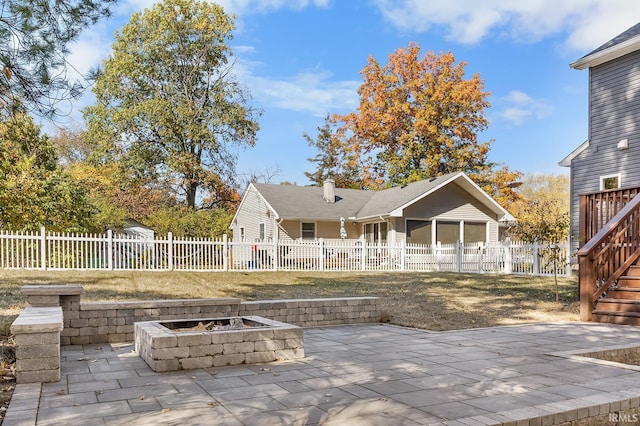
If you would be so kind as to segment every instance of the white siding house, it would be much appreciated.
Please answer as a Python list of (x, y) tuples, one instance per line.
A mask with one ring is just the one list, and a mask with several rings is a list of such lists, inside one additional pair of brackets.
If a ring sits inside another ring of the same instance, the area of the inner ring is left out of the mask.
[(500, 221), (510, 216), (505, 210), (463, 173), (459, 172), (380, 191), (371, 191), (335, 188), (332, 180), (328, 180), (323, 187), (263, 184), (251, 183), (245, 192), (239, 207), (232, 221), (233, 241), (266, 242), (277, 240), (341, 239), (341, 217), (347, 239), (365, 239), (369, 242), (408, 242), (426, 244), (465, 242), (498, 242)]

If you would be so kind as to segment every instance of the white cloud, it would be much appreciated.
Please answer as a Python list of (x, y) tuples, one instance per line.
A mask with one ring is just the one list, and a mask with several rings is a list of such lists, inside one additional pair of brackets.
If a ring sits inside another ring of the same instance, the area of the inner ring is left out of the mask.
[(300, 10), (310, 6), (324, 8), (328, 6), (331, 0), (219, 0), (215, 1), (222, 6), (227, 13), (241, 14), (245, 15), (249, 13), (263, 13), (280, 9), (287, 9)]
[(568, 49), (584, 51), (597, 47), (638, 22), (640, 14), (640, 0), (530, 0), (524, 1), (502, 0), (489, 0), (472, 2), (465, 0), (373, 0), (385, 18), (393, 25), (404, 30), (423, 32), (435, 26), (444, 28), (447, 38), (460, 43), (473, 44), (492, 34), (496, 34), (509, 37), (515, 40), (533, 42), (552, 35), (560, 35), (565, 37), (565, 44)]
[(520, 125), (531, 119), (543, 119), (549, 116), (552, 111), (552, 107), (545, 101), (541, 99), (535, 99), (523, 92), (518, 90), (512, 90), (503, 98), (498, 99), (496, 107), (500, 118), (514, 125)]
[(355, 81), (331, 81), (331, 74), (325, 71), (307, 71), (290, 77), (279, 79), (268, 78), (244, 73), (240, 80), (247, 84), (254, 98), (264, 106), (269, 106), (292, 111), (306, 112), (319, 117), (325, 117), (328, 113), (355, 109), (359, 99), (357, 90), (361, 82)]

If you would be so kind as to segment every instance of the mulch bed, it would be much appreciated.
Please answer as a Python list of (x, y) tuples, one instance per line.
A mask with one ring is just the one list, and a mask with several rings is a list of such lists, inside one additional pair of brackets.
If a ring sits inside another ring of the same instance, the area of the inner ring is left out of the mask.
[(16, 384), (15, 377), (15, 346), (12, 340), (7, 336), (0, 336), (0, 424), (3, 420), (8, 407)]

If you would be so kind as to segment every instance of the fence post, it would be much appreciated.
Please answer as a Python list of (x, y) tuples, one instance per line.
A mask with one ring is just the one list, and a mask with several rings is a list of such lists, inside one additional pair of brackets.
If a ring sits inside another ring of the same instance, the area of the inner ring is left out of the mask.
[(402, 239), (400, 243), (400, 263), (401, 271), (405, 271), (406, 267), (406, 251), (407, 249), (406, 244), (406, 240)]
[(279, 269), (279, 243), (278, 239), (274, 239), (273, 242), (273, 257), (272, 255), (273, 270), (276, 271)]
[(45, 270), (47, 269), (47, 265), (46, 260), (47, 262), (46, 247), (46, 231), (44, 226), (42, 226), (40, 230), (40, 269)]
[(172, 232), (168, 232), (167, 237), (168, 248), (167, 253), (168, 253), (167, 266), (170, 271), (174, 270), (173, 248), (174, 250), (173, 243), (173, 237)]
[(464, 248), (462, 244), (462, 241), (458, 240), (457, 239), (455, 251), (456, 257), (456, 272), (460, 273), (461, 271), (462, 273), (462, 260)]
[(224, 234), (223, 235), (223, 245), (222, 249), (223, 263), (223, 271), (228, 271), (229, 263), (228, 248), (229, 250), (228, 242), (228, 238), (226, 233)]
[(114, 251), (113, 242), (113, 233), (111, 229), (107, 229), (107, 243), (108, 263), (108, 267), (109, 271), (114, 269), (113, 260), (115, 255)]
[(481, 242), (479, 242), (478, 247), (478, 266), (477, 264), (478, 269), (476, 270), (480, 273), (484, 273), (483, 253), (484, 255), (484, 244)]
[(569, 235), (566, 242), (565, 255), (565, 274), (568, 278), (572, 276), (571, 255), (571, 236)]
[(366, 239), (364, 235), (363, 235), (361, 239), (361, 245), (362, 249), (361, 250), (361, 256), (360, 261), (361, 265), (360, 266), (362, 271), (366, 271), (366, 262), (367, 254)]
[(324, 242), (323, 238), (319, 238), (318, 240), (319, 246), (319, 257), (320, 255), (319, 264), (319, 269), (320, 271), (324, 271), (324, 266), (325, 268), (324, 262), (325, 258), (324, 247)]
[(504, 245), (503, 243), (504, 257), (504, 273), (507, 274), (512, 274), (513, 270), (513, 265), (511, 249), (511, 242), (508, 238)]
[(533, 275), (539, 275), (539, 250), (538, 241), (534, 241), (533, 247), (534, 251), (533, 268)]

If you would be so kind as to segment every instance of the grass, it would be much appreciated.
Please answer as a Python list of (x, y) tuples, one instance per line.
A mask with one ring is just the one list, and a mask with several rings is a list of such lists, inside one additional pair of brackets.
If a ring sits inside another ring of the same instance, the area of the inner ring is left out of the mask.
[(378, 296), (382, 298), (383, 319), (394, 324), (434, 330), (447, 330), (533, 322), (578, 321), (577, 282), (575, 278), (559, 278), (560, 303), (555, 303), (554, 278), (524, 276), (441, 273), (394, 273), (376, 272), (350, 273), (274, 272), (229, 273), (92, 271), (43, 271), (1, 270), (0, 278), (0, 331), (7, 332), (10, 324), (26, 303), (19, 290), (20, 286), (28, 284), (82, 284), (84, 288), (82, 301), (135, 300), (221, 297), (238, 297), (244, 300), (290, 299), (353, 296)]

